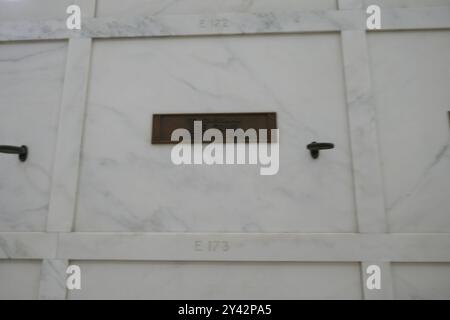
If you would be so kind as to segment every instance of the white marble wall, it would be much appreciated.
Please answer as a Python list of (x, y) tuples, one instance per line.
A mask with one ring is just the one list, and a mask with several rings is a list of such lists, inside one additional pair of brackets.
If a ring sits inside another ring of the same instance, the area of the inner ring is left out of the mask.
[(448, 300), (449, 296), (448, 291), (450, 287), (450, 264), (446, 263), (393, 263), (392, 266), (393, 280), (395, 295), (398, 299), (405, 299), (409, 300), (414, 299), (439, 299)]
[(180, 1), (154, 0), (150, 1), (146, 0), (129, 0), (125, 3), (120, 0), (97, 0), (97, 16), (102, 17), (115, 16), (113, 17), (121, 16), (150, 15), (189, 14), (206, 14), (238, 12), (257, 12), (278, 11), (307, 10), (336, 9), (336, 0), (279, 0), (275, 1), (271, 0), (229, 0), (225, 1), (219, 0), (186, 0)]
[(391, 232), (450, 232), (450, 124), (449, 120), (450, 104), (450, 92), (447, 87), (450, 82), (450, 31), (437, 31), (435, 32), (411, 32), (374, 34), (369, 37), (369, 44), (373, 77), (375, 102), (377, 109), (380, 143), (389, 227)]
[[(86, 30), (80, 34), (66, 32), (63, 22), (68, 1), (49, 0), (0, 1), (0, 144), (28, 144), (31, 149), (29, 161), (23, 165), (13, 156), (0, 156), (0, 299), (11, 298), (72, 299), (115, 298), (310, 298), (349, 299), (404, 298), (409, 299), (450, 298), (450, 221), (449, 208), (450, 136), (448, 83), (450, 79), (450, 0), (282, 0), (207, 0), (128, 0), (76, 0), (85, 10)], [(257, 167), (174, 167), (170, 161), (170, 147), (150, 145), (151, 115), (157, 112), (277, 111), (281, 137), (281, 166), (278, 176), (260, 177)], [(363, 4), (381, 4), (389, 32), (365, 34)], [(373, 294), (364, 288), (364, 268), (371, 263), (383, 266), (383, 291)], [(65, 270), (68, 263), (80, 264), (83, 274), (82, 291), (65, 293)], [(334, 141), (337, 149), (323, 153), (318, 161), (313, 161), (304, 147), (313, 140)], [(230, 27), (203, 27), (198, 23), (225, 13)], [(226, 243), (227, 250), (205, 250), (209, 241)], [(244, 36), (238, 34), (271, 32), (272, 34)], [(118, 39), (90, 40), (91, 36)], [(426, 31), (397, 32), (412, 29), (430, 29)], [(184, 35), (159, 39), (152, 36)], [(40, 41), (6, 41), (27, 39)]]
[[(80, 176), (80, 185), (75, 227), (77, 231), (231, 232), (352, 232), (356, 230), (352, 178), (350, 164), (348, 130), (338, 34), (296, 35), (213, 38), (94, 41), (91, 74)], [(280, 172), (273, 176), (260, 176), (258, 166), (175, 166), (170, 159), (171, 146), (157, 146), (149, 144), (152, 113), (195, 112), (254, 112), (276, 111), (280, 130)], [(319, 160), (313, 160), (305, 146), (313, 141), (328, 141), (336, 144), (336, 150), (323, 152)]]
[[(247, 299), (251, 297), (255, 299), (361, 299), (362, 295), (358, 263), (253, 263), (239, 262), (229, 263), (207, 262), (157, 262), (153, 263), (135, 262), (92, 262), (75, 261), (87, 274), (86, 285), (83, 290), (69, 293), (69, 299), (97, 299), (101, 298), (114, 299)], [(119, 281), (110, 281), (115, 278)]]
[(5, 155), (0, 155), (0, 231), (44, 231), (48, 211), (50, 186), (58, 124), (60, 102), (64, 79), (64, 73), (67, 50), (67, 42), (42, 42), (38, 43), (25, 42), (21, 43), (0, 43), (0, 145), (27, 145), (30, 149), (30, 156), (26, 163), (19, 162), (17, 156)]
[(395, 7), (399, 8), (403, 7), (407, 8), (408, 7), (416, 7), (439, 6), (447, 6), (450, 4), (450, 0), (364, 0), (365, 5), (371, 5), (373, 4), (378, 5), (382, 7)]
[(19, 299), (36, 299), (38, 294), (39, 288), (40, 267), (41, 263), (37, 260), (32, 261), (30, 260), (0, 260), (0, 300)]
[(74, 1), (72, 0), (0, 0), (0, 22), (13, 21), (35, 20), (52, 19), (64, 19), (66, 16), (66, 8)]

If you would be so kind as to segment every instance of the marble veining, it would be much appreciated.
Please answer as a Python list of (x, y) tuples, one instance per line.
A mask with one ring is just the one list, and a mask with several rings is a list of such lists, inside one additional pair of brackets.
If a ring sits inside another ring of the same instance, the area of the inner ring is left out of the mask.
[[(219, 299), (237, 294), (273, 298), (261, 283), (279, 287), (280, 298), (393, 298), (389, 287), (378, 296), (364, 290), (362, 272), (368, 263), (380, 264), (385, 275), (392, 280), (395, 298), (449, 298), (449, 212), (450, 132), (448, 114), (449, 52), (450, 0), (312, 0), (298, 1), (242, 0), (218, 1), (134, 0), (79, 0), (75, 2), (90, 10), (82, 32), (69, 32), (65, 27), (64, 1), (50, 0), (13, 2), (0, 0), (0, 141), (4, 143), (33, 145), (32, 155), (26, 167), (10, 156), (0, 156), (0, 296), (51, 299), (66, 299), (64, 284), (67, 259), (76, 260), (99, 285), (68, 298), (123, 297), (191, 297), (210, 297), (224, 287)], [(205, 168), (197, 167), (180, 170), (168, 162), (170, 149), (149, 145), (151, 112), (262, 111), (278, 111), (282, 138), (282, 173), (268, 183), (251, 167)], [(364, 33), (364, 4), (382, 5), (384, 30), (415, 30), (410, 32)], [(336, 143), (337, 149), (321, 156), (320, 165), (312, 161), (303, 146), (319, 137)], [(204, 251), (209, 241), (226, 242), (226, 251)], [(13, 42), (15, 40), (71, 39), (69, 50), (65, 41)], [(84, 142), (81, 148), (80, 180), (78, 185), (78, 162), (81, 134)], [(201, 35), (233, 35), (229, 37), (171, 37)], [(72, 232), (73, 206), (77, 205), (74, 229), (81, 232)], [(122, 39), (126, 37), (168, 37), (163, 39)], [(109, 278), (128, 279), (115, 287)], [(45, 226), (51, 192), (51, 218)], [(94, 41), (91, 66), (91, 37), (106, 39)], [(19, 122), (27, 123), (26, 129), (16, 130)], [(192, 291), (178, 291), (180, 282)], [(380, 178), (377, 147), (382, 162)], [(370, 60), (364, 50), (368, 39)], [(198, 278), (207, 280), (199, 289)], [(311, 288), (308, 292), (300, 290), (306, 284)], [(245, 280), (235, 276), (244, 273)]]
[(396, 298), (406, 300), (426, 299), (435, 300), (448, 300), (450, 296), (448, 288), (450, 287), (450, 264), (446, 263), (393, 263), (393, 271), (394, 277), (393, 279)]
[(64, 300), (66, 297), (66, 271), (69, 264), (67, 260), (49, 260), (47, 259), (42, 262), (40, 278), (39, 287), (39, 291), (38, 298), (41, 300)]
[[(339, 31), (344, 30), (366, 30), (366, 13), (362, 10), (357, 10), (345, 10), (273, 11), (202, 14), (164, 15), (146, 15), (141, 13), (135, 16), (115, 17), (83, 18), (82, 30), (67, 30), (64, 19), (15, 21), (7, 21), (0, 24), (0, 41), (82, 38), (160, 37), (169, 36), (231, 35), (239, 34), (300, 33)], [(450, 28), (450, 6), (424, 8), (391, 8), (383, 10), (383, 30), (432, 29), (445, 29)]]
[(31, 259), (54, 258), (56, 255), (56, 243), (57, 237), (53, 234), (30, 232), (12, 232), (14, 233), (6, 232), (0, 232), (0, 259)]
[(21, 145), (28, 145), (30, 149), (30, 155), (26, 164), (18, 161), (17, 157), (0, 154), (0, 202), (2, 207), (0, 211), (0, 231), (43, 231), (45, 227), (46, 216), (48, 211), (50, 183), (58, 124), (59, 106), (64, 77), (65, 57), (67, 50), (67, 45), (63, 42), (40, 43), (0, 44), (0, 144)]
[(54, 20), (7, 22), (0, 24), (0, 41), (17, 40), (44, 39), (87, 38), (143, 37), (195, 35), (245, 34), (272, 33), (307, 32), (316, 31), (338, 31), (342, 29), (364, 29), (364, 21), (362, 12), (342, 12), (331, 10), (329, 11), (303, 11), (244, 13), (226, 13), (202, 15), (176, 15), (150, 16), (140, 15), (132, 17), (114, 18), (110, 17), (98, 18), (84, 18), (81, 31), (66, 29), (65, 20)]
[(336, 0), (304, 0), (300, 1), (294, 0), (229, 0), (225, 1), (217, 0), (185, 0), (181, 1), (177, 0), (159, 0), (155, 1), (137, 0), (129, 0), (125, 3), (120, 0), (97, 0), (97, 17), (123, 17), (141, 15), (141, 14), (154, 15), (191, 14), (199, 14), (204, 15), (226, 13), (246, 13), (270, 11), (274, 11), (283, 12), (297, 10), (305, 11), (312, 10), (331, 10), (336, 9)]
[(448, 116), (450, 95), (445, 84), (450, 81), (450, 31), (430, 32), (407, 32), (400, 35), (395, 33), (375, 34), (369, 37), (374, 84), (375, 100), (380, 138), (380, 148), (382, 154), (386, 203), (391, 232), (450, 232), (449, 198), (450, 182), (447, 175), (450, 171), (450, 125)]
[[(337, 35), (327, 34), (319, 36), (289, 36), (240, 38), (133, 40), (124, 42), (94, 41), (91, 74), (80, 175), (79, 199), (77, 209), (75, 231), (229, 232), (351, 232), (355, 230), (355, 217), (343, 86), (337, 85), (344, 78), (340, 69), (339, 40)], [(269, 180), (259, 175), (257, 166), (200, 166), (178, 167), (170, 162), (170, 146), (150, 145), (151, 113), (184, 111), (201, 112), (277, 111), (281, 138), (280, 172)], [(339, 147), (324, 155), (319, 162), (313, 162), (305, 146), (315, 140), (333, 141)], [(309, 52), (314, 52), (323, 58), (315, 59)]]

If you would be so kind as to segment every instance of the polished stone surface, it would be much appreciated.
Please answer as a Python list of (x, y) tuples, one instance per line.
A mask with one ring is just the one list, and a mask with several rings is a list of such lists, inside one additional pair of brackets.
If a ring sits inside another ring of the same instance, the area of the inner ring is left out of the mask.
[(450, 172), (450, 121), (449, 117), (450, 107), (450, 92), (447, 85), (450, 81), (450, 31), (438, 32), (414, 32), (373, 34), (369, 38), (369, 44), (373, 77), (375, 102), (377, 109), (378, 128), (382, 158), (387, 211), (390, 232), (450, 232), (450, 180), (448, 176)]
[[(313, 36), (243, 37), (114, 41), (95, 41), (94, 45), (80, 177), (79, 199), (75, 225), (77, 231), (118, 231), (261, 232), (351, 232), (355, 230), (355, 219), (346, 112), (338, 35), (332, 34)], [(175, 166), (170, 159), (171, 146), (150, 145), (152, 113), (186, 112), (246, 112), (277, 111), (280, 134), (280, 172), (272, 177), (260, 176), (258, 166)], [(328, 141), (336, 144), (336, 149), (322, 153), (320, 159), (313, 160), (305, 146), (313, 141)]]
[(76, 261), (85, 272), (86, 286), (80, 291), (73, 291), (69, 293), (69, 299), (96, 299), (100, 298), (117, 299), (245, 299), (250, 296), (256, 299), (360, 299), (362, 295), (358, 264), (352, 263), (334, 263), (330, 264), (310, 263), (209, 263), (196, 262), (192, 263), (157, 262), (151, 263), (129, 262), (90, 262)]
[(416, 299), (423, 299), (434, 300), (438, 299), (447, 300), (450, 298), (449, 290), (450, 286), (450, 263), (393, 263), (392, 268), (394, 287), (394, 292), (397, 299), (407, 300)]
[(27, 145), (29, 149), (29, 156), (26, 163), (20, 163), (16, 156), (0, 154), (0, 201), (1, 205), (0, 216), (0, 231), (44, 231), (48, 209), (49, 199), (49, 192), (58, 125), (59, 107), (64, 79), (64, 72), (67, 47), (66, 42), (45, 42), (37, 43), (25, 42), (0, 44), (0, 144), (19, 145)]
[(311, 10), (336, 9), (336, 0), (279, 0), (275, 1), (269, 0), (229, 0), (225, 1), (219, 0), (191, 0), (177, 1), (157, 0), (153, 1), (139, 0), (129, 0), (125, 3), (120, 0), (98, 0), (97, 9), (97, 16), (102, 17), (115, 16), (113, 17), (143, 15), (157, 15), (180, 14), (202, 14), (229, 13), (256, 12), (277, 11), (279, 12), (297, 10)]
[[(14, 157), (0, 155), (0, 298), (65, 299), (65, 269), (69, 260), (80, 265), (85, 278), (82, 291), (69, 293), (68, 298), (364, 298), (449, 299), (450, 225), (449, 214), (449, 113), (450, 0), (281, 0), (186, 0), (182, 1), (162, 0), (78, 0), (86, 14), (82, 33), (67, 32), (64, 22), (67, 1), (53, 0), (0, 1), (0, 143), (32, 145), (30, 160), (22, 165)], [(151, 116), (153, 112), (189, 112), (258, 111), (277, 111), (281, 133), (281, 167), (278, 176), (261, 177), (257, 166), (201, 167), (175, 168), (170, 161), (170, 148), (150, 145)], [(377, 4), (383, 6), (383, 33), (365, 32), (364, 5)], [(373, 294), (364, 287), (365, 269), (369, 264), (379, 264), (383, 274), (383, 290)], [(333, 141), (337, 147), (313, 162), (304, 146), (315, 139)], [(64, 41), (15, 41), (69, 38), (70, 46)], [(92, 41), (90, 37), (119, 38)], [(161, 39), (139, 37), (178, 36)], [(250, 33), (265, 33), (257, 36), (241, 36)]]
[(67, 7), (75, 1), (69, 0), (21, 0), (0, 0), (0, 22), (17, 21), (32, 20), (55, 19), (63, 19), (67, 17), (66, 10)]
[(39, 261), (22, 260), (0, 260), (0, 299), (3, 300), (28, 299), (36, 299), (39, 288), (40, 266), (41, 265)]

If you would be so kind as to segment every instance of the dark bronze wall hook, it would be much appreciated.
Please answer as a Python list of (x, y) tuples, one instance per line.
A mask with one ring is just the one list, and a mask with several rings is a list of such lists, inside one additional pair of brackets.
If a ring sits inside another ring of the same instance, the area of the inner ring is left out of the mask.
[(21, 147), (14, 146), (0, 145), (0, 153), (11, 154), (17, 154), (20, 160), (20, 161), (24, 162), (27, 160), (28, 156), (28, 150), (27, 146), (19, 146)]
[(319, 157), (320, 151), (321, 150), (333, 149), (334, 148), (334, 144), (330, 143), (321, 143), (313, 142), (307, 145), (307, 149), (310, 150), (311, 155), (313, 159), (317, 159)]

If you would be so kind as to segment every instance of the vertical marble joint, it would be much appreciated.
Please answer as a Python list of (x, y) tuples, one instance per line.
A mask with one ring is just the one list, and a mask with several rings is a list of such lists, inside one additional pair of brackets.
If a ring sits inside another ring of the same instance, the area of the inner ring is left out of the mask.
[(81, 145), (83, 132), (85, 113), (90, 62), (92, 39), (71, 39), (69, 42), (69, 51), (67, 61), (65, 79), (59, 124), (57, 143), (52, 181), (49, 211), (47, 223), (47, 230), (53, 232), (71, 232), (74, 218), (80, 160)]
[[(58, 133), (51, 187), (49, 210), (47, 221), (47, 232), (72, 232), (76, 203), (82, 141), (87, 98), (92, 43), (92, 39), (70, 39), (69, 44), (59, 122)], [(68, 265), (68, 260), (43, 260), (42, 264), (38, 298), (44, 300), (65, 300), (67, 295), (66, 286), (66, 272)], [(74, 2), (82, 8), (84, 17), (95, 17), (96, 0), (77, 0)]]
[[(356, 207), (359, 233), (388, 233), (388, 228), (383, 187), (381, 161), (379, 147), (375, 106), (373, 100), (372, 93), (367, 35), (365, 30), (350, 30), (341, 32), (348, 113), (352, 154)], [(361, 269), (364, 299), (394, 299), (390, 262), (361, 262)], [(367, 285), (367, 267), (371, 265), (377, 265), (381, 270), (381, 289), (370, 289)], [(364, 4), (363, 0), (338, 0), (339, 10), (361, 10)]]
[(370, 75), (370, 65), (365, 31), (342, 31), (342, 41), (348, 112), (354, 172), (354, 181), (358, 223), (360, 232), (374, 233), (387, 232), (387, 221), (386, 217), (380, 155), (379, 150), (375, 107), (373, 102)]

